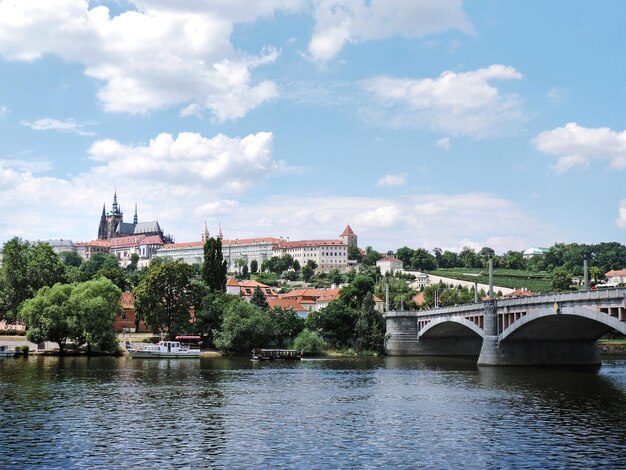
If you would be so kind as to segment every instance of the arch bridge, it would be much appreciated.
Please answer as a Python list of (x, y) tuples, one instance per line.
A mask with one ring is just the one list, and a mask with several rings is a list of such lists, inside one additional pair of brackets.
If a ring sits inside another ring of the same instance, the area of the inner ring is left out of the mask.
[(388, 336), (386, 348), (388, 355), (465, 355), (478, 356), (478, 365), (599, 365), (601, 361), (596, 341), (611, 330), (626, 334), (626, 288), (601, 290), (551, 294), (487, 301), (482, 303), (416, 311), (389, 311), (385, 315)]

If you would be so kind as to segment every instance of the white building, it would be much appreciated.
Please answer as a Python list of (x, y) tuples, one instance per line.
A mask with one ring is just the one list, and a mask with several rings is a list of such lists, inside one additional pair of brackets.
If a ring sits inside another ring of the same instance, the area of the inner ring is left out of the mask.
[(317, 265), (319, 270), (326, 271), (333, 269), (337, 269), (344, 272), (354, 264), (348, 261), (349, 253), (349, 248), (357, 246), (357, 236), (348, 224), (338, 239), (332, 240), (311, 240), (289, 241), (281, 240), (279, 244), (275, 247), (273, 256), (281, 256), (287, 254), (291, 255), (294, 260), (297, 260), (301, 267), (305, 266), (308, 260), (313, 260)]
[(74, 243), (70, 240), (58, 239), (50, 239), (43, 242), (48, 244), (52, 247), (53, 251), (58, 254), (62, 252), (76, 252), (76, 248)]
[(626, 270), (613, 270), (605, 273), (606, 281), (606, 285), (614, 286), (616, 287), (620, 284), (626, 284)]
[(532, 247), (524, 251), (522, 255), (524, 259), (530, 259), (536, 256), (543, 257), (544, 257), (549, 250), (548, 248), (547, 248)]
[(280, 238), (266, 237), (264, 238), (255, 238), (228, 240), (222, 240), (222, 251), (224, 259), (227, 261), (227, 269), (232, 272), (237, 270), (237, 260), (243, 260), (249, 269), (253, 260), (257, 262), (259, 269), (264, 261), (270, 259), (274, 254), (275, 247), (279, 245), (282, 241)]
[(204, 260), (204, 253), (203, 249), (205, 242), (201, 241), (202, 242), (192, 242), (168, 244), (162, 245), (157, 251), (156, 256), (173, 260), (179, 260), (187, 264), (202, 264)]
[(402, 271), (403, 267), (403, 262), (397, 258), (391, 255), (387, 255), (376, 262), (376, 266), (380, 269), (381, 274), (384, 275), (388, 272)]
[(109, 254), (109, 245), (108, 240), (94, 240), (89, 242), (79, 242), (75, 243), (76, 253), (80, 255), (83, 260), (89, 260), (93, 254), (98, 253), (102, 253)]

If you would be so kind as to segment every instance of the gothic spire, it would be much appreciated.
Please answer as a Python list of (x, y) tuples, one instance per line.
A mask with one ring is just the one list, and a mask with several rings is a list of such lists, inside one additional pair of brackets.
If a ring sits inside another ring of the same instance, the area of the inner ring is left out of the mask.
[(136, 225), (138, 224), (137, 204), (138, 203), (135, 203), (135, 208), (134, 213), (133, 224)]

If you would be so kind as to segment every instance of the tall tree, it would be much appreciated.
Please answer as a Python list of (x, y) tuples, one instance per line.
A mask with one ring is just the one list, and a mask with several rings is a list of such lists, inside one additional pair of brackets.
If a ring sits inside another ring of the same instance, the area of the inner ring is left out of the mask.
[(133, 292), (135, 297), (135, 309), (147, 325), (157, 332), (165, 332), (171, 337), (175, 336), (177, 332), (188, 329), (190, 320), (190, 310), (193, 304), (194, 297), (189, 266), (180, 261), (167, 261), (150, 267), (147, 272)]
[(257, 273), (259, 268), (258, 263), (259, 262), (255, 259), (253, 259), (250, 264), (250, 272), (251, 274), (255, 274)]
[(225, 291), (226, 287), (227, 262), (223, 259), (221, 239), (211, 237), (206, 242), (204, 246), (204, 262), (202, 268), (202, 278), (210, 289), (218, 291)]
[(269, 310), (269, 305), (267, 301), (266, 297), (262, 290), (257, 286), (254, 290), (250, 300), (251, 304), (255, 305), (264, 310)]
[(3, 261), (1, 269), (0, 300), (0, 320), (5, 318), (10, 321), (16, 320), (21, 304), (26, 300), (31, 297), (33, 293), (30, 285), (28, 272), (29, 250), (29, 243), (17, 237), (16, 237), (4, 243), (3, 252)]
[(270, 312), (264, 310), (241, 299), (237, 299), (226, 306), (221, 326), (215, 337), (214, 342), (217, 348), (223, 351), (233, 351), (240, 352), (249, 351), (254, 348), (267, 346), (273, 334), (273, 323)]
[(357, 348), (361, 351), (373, 351), (381, 353), (384, 351), (384, 323), (382, 315), (375, 310), (375, 305), (372, 294), (368, 293), (363, 301), (355, 327), (356, 333)]

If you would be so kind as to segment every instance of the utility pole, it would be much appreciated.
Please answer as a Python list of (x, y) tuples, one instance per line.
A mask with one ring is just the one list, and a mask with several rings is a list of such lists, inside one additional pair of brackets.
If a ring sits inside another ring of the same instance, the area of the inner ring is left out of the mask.
[(488, 263), (489, 269), (489, 298), (492, 299), (494, 298), (493, 289), (493, 259), (490, 255), (489, 260), (489, 265)]

